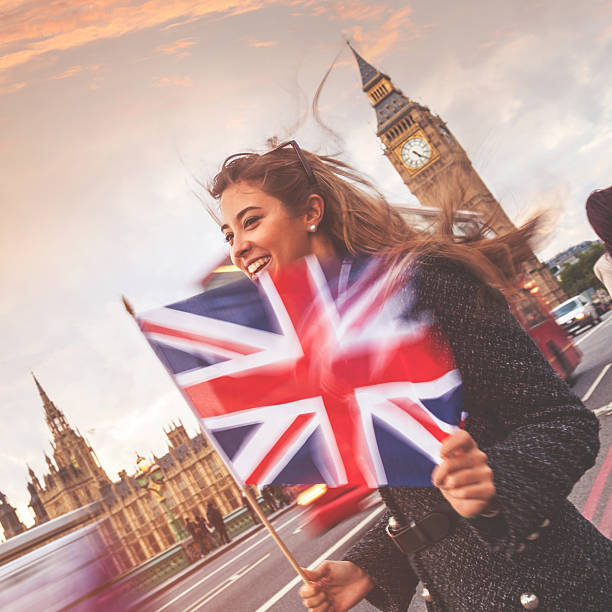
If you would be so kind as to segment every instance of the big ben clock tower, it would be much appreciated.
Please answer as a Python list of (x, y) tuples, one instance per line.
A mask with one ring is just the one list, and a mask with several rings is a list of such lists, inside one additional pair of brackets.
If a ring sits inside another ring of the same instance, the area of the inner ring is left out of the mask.
[[(426, 107), (408, 98), (393, 83), (389, 77), (365, 61), (349, 44), (359, 66), (363, 88), (375, 110), (377, 121), (377, 134), (384, 146), (384, 152), (409, 188), (423, 206), (438, 208), (446, 193), (460, 194), (463, 209), (475, 211), (487, 222), (495, 233), (502, 233), (514, 229), (514, 225), (473, 167), (465, 151), (449, 130), (445, 122)], [(542, 298), (552, 307), (568, 299), (550, 271), (534, 255), (527, 262), (526, 271), (532, 280), (540, 289)]]

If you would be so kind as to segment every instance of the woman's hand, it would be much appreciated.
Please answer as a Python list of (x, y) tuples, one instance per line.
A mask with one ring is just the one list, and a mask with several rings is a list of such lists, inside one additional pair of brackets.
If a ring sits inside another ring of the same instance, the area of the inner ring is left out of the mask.
[(304, 569), (304, 571), (311, 582), (302, 586), (299, 591), (305, 607), (314, 612), (346, 612), (364, 598), (374, 585), (370, 577), (356, 564), (346, 561), (325, 561), (312, 571)]
[(465, 517), (473, 517), (489, 510), (496, 492), (493, 480), (493, 473), (487, 462), (487, 455), (479, 449), (476, 443), (469, 433), (463, 430), (458, 430), (444, 440), (440, 452), (442, 463), (435, 468), (432, 474), (432, 482), (438, 488), (457, 513)]

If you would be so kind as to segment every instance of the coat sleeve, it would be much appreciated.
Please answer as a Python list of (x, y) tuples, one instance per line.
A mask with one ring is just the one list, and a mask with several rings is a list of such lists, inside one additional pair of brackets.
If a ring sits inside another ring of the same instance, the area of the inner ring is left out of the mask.
[(344, 557), (344, 560), (353, 562), (365, 571), (370, 577), (375, 585), (367, 596), (367, 600), (377, 608), (386, 612), (403, 612), (407, 609), (414, 594), (418, 581), (406, 556), (400, 551), (386, 534), (385, 529), (391, 514), (387, 510), (376, 523)]
[(511, 557), (560, 511), (573, 486), (586, 470), (594, 464), (599, 448), (598, 421), (557, 375), (532, 340), (519, 325), (501, 294), (487, 288), (466, 271), (449, 264), (421, 267), (416, 278), (419, 307), (432, 313), (451, 344), (457, 365), (463, 379), (464, 405), (469, 414), (466, 426), (488, 458), (493, 474), (500, 514), (496, 519), (478, 519), (469, 523), (483, 542), (494, 550)]

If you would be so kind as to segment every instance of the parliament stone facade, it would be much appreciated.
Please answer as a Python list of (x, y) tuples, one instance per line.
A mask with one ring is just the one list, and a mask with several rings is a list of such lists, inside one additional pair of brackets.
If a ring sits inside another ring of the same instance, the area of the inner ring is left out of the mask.
[[(36, 378), (34, 379), (42, 401), (46, 420), (52, 436), (52, 458), (45, 453), (47, 470), (40, 480), (30, 467), (27, 487), (30, 494), (29, 505), (34, 513), (36, 526), (94, 501), (101, 501), (104, 509), (100, 517), (107, 541), (112, 542), (122, 572), (145, 561), (175, 543), (167, 515), (156, 497), (138, 485), (134, 477), (123, 470), (118, 474), (119, 480), (111, 480), (101, 465), (91, 445), (77, 430), (70, 426), (63, 413), (54, 404)], [(190, 438), (181, 422), (171, 425), (165, 432), (168, 439), (168, 452), (162, 456), (153, 458), (164, 474), (164, 493), (168, 507), (177, 518), (205, 516), (208, 502), (213, 501), (224, 515), (240, 507), (240, 492), (221, 460), (202, 432)], [(12, 507), (0, 494), (0, 519), (7, 539), (25, 530)]]

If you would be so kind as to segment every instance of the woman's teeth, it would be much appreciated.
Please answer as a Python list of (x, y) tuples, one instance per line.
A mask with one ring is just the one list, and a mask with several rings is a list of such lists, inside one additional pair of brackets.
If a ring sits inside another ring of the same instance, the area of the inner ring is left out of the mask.
[(248, 273), (252, 276), (260, 271), (264, 267), (268, 264), (270, 260), (270, 256), (266, 256), (258, 259), (250, 264), (247, 269)]

